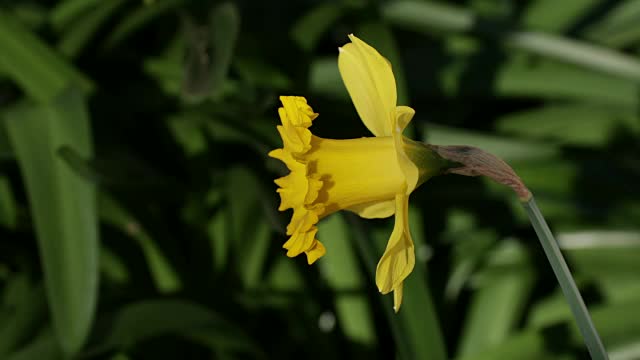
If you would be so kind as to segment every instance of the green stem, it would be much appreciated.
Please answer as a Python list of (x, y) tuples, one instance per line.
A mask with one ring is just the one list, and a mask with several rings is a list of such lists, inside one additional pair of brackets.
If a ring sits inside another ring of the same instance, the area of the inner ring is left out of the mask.
[(532, 195), (528, 200), (521, 202), (527, 211), (529, 218), (542, 245), (546, 255), (559, 282), (561, 288), (573, 314), (592, 359), (597, 360), (608, 360), (608, 355), (593, 323), (589, 313), (554, 237), (534, 200)]

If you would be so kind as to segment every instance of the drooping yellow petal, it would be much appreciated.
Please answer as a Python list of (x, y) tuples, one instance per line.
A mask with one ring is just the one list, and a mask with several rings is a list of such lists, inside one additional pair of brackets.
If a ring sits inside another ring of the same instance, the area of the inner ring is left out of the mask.
[(376, 218), (386, 218), (393, 215), (395, 212), (395, 198), (390, 200), (376, 201), (352, 206), (345, 209), (354, 212), (363, 218), (371, 219)]
[(397, 99), (395, 79), (389, 62), (372, 47), (353, 35), (348, 35), (352, 42), (340, 48), (338, 63), (341, 76), (359, 115), (366, 127), (376, 136), (391, 136)]
[(403, 283), (400, 283), (394, 290), (394, 311), (397, 313), (399, 310), (402, 303), (403, 295)]
[(402, 285), (405, 278), (410, 274), (414, 267), (415, 263), (415, 259), (414, 246), (409, 229), (408, 218), (408, 196), (403, 192), (396, 195), (396, 215), (394, 228), (387, 245), (385, 252), (378, 264), (376, 271), (376, 284), (379, 290), (382, 294), (386, 294), (392, 291), (399, 291), (394, 298), (396, 302), (394, 306), (397, 312), (401, 304), (402, 296)]
[(395, 113), (395, 118), (393, 122), (393, 136), (395, 144), (398, 162), (405, 176), (406, 188), (406, 194), (408, 195), (415, 189), (418, 184), (420, 172), (416, 164), (408, 156), (404, 149), (404, 138), (402, 133), (413, 117), (415, 113), (415, 110), (406, 106), (397, 106)]

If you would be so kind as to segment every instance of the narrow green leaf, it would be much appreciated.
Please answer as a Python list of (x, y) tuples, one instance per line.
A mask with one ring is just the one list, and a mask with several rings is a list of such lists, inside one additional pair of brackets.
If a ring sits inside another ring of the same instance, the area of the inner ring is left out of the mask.
[(511, 337), (506, 341), (498, 346), (493, 347), (489, 350), (474, 354), (457, 358), (459, 360), (484, 360), (507, 359), (532, 360), (567, 360), (574, 359), (574, 357), (564, 356), (560, 354), (554, 353), (553, 349), (547, 348), (544, 335), (536, 331), (528, 331)]
[(222, 93), (227, 75), (231, 62), (240, 25), (240, 16), (239, 11), (233, 3), (225, 2), (214, 7), (210, 12), (208, 25), (201, 25), (192, 16), (185, 16), (183, 21), (186, 44), (186, 51), (182, 63), (183, 73), (182, 90), (188, 101), (199, 102), (210, 96), (219, 97)]
[(608, 356), (602, 340), (595, 326), (578, 288), (553, 235), (535, 202), (533, 195), (527, 200), (522, 202), (523, 207), (526, 209), (533, 227), (543, 248), (548, 261), (556, 277), (565, 298), (571, 310), (574, 320), (578, 327), (581, 335), (592, 359), (601, 360), (607, 360)]
[(617, 107), (607, 107), (581, 103), (571, 104), (550, 105), (531, 110), (509, 114), (497, 119), (497, 128), (502, 131), (534, 138), (551, 139), (560, 144), (590, 146), (605, 146), (618, 131), (627, 131), (640, 135), (640, 124), (634, 110)]
[(72, 58), (76, 57), (92, 38), (100, 28), (115, 12), (126, 0), (112, 0), (98, 3), (79, 19), (64, 27), (64, 32), (61, 37), (57, 47), (59, 51), (68, 57)]
[[(263, 214), (264, 208), (260, 201), (263, 196), (263, 192), (254, 172), (244, 167), (237, 167), (230, 170), (227, 175), (226, 193), (229, 215), (226, 219), (230, 222), (225, 227), (229, 231), (231, 250), (236, 257), (238, 271), (246, 286), (255, 288), (260, 283), (262, 274), (267, 257), (271, 236), (270, 228)], [(224, 238), (217, 238), (216, 241), (225, 241)]]
[(35, 335), (42, 325), (46, 320), (47, 305), (44, 298), (44, 291), (41, 285), (36, 285), (31, 282), (25, 274), (14, 274), (7, 282), (4, 291), (4, 297), (1, 308), (3, 317), (0, 326), (0, 357), (5, 358), (11, 352), (16, 350)]
[(61, 30), (69, 26), (72, 22), (76, 20), (100, 3), (100, 0), (64, 0), (66, 1), (61, 1), (50, 11), (50, 21), (54, 28), (58, 30)]
[[(357, 216), (351, 214), (347, 214), (346, 219), (353, 229), (353, 235), (357, 249), (364, 262), (371, 281), (375, 281), (376, 266), (384, 248), (386, 240), (380, 232), (371, 233), (366, 230), (361, 221)], [(395, 342), (397, 355), (400, 360), (409, 360), (414, 358), (413, 345), (407, 335), (407, 330), (399, 320), (397, 315), (393, 310), (391, 295), (381, 299), (384, 314), (387, 320)]]
[(426, 129), (426, 137), (425, 141), (432, 144), (441, 145), (462, 144), (479, 147), (508, 161), (541, 159), (553, 157), (559, 154), (559, 147), (540, 142), (516, 140), (492, 135), (488, 135), (472, 131), (436, 125), (429, 125)]
[(480, 352), (505, 340), (516, 327), (525, 310), (525, 306), (532, 289), (534, 277), (533, 272), (527, 261), (525, 249), (514, 241), (500, 243), (499, 248), (495, 249), (489, 260), (489, 266), (478, 276), (485, 277), (474, 294), (471, 303), (468, 317), (465, 321), (458, 356), (468, 356)]
[[(410, 217), (409, 222), (415, 245), (416, 257), (416, 263), (413, 271), (404, 282), (404, 291), (402, 307), (396, 315), (391, 307), (393, 295), (388, 295), (383, 298), (383, 305), (395, 340), (399, 359), (421, 359), (426, 358), (440, 360), (447, 360), (446, 348), (436, 311), (427, 281), (425, 264), (427, 259), (428, 248), (424, 240), (422, 218), (419, 211), (412, 207), (410, 211)], [(365, 241), (361, 228), (355, 227), (355, 235), (356, 243), (369, 268), (371, 276), (371, 281), (375, 281), (375, 273), (376, 265), (382, 255), (391, 232), (390, 228), (375, 229), (371, 234), (371, 238)]]
[(513, 30), (493, 24), (489, 25), (479, 22), (475, 14), (459, 7), (429, 2), (407, 1), (389, 2), (383, 9), (384, 17), (393, 24), (406, 29), (430, 34), (433, 30), (451, 32), (464, 32), (475, 31), (481, 34), (490, 36), (503, 44), (535, 54), (573, 64), (604, 73), (631, 79), (635, 82), (640, 82), (640, 63), (633, 57), (605, 48), (555, 35), (538, 32)]
[(635, 25), (640, 17), (640, 1), (636, 0), (628, 0), (619, 2), (600, 19), (595, 24), (591, 24), (585, 31), (587, 38), (606, 45), (619, 48), (631, 45), (640, 41), (640, 32)]
[(228, 218), (228, 208), (221, 208), (216, 211), (208, 221), (206, 226), (210, 245), (212, 250), (213, 268), (218, 273), (223, 272), (227, 267), (229, 260), (230, 244), (230, 221)]
[[(406, 335), (412, 347), (413, 359), (425, 359), (444, 360), (448, 359), (445, 340), (441, 328), (435, 305), (427, 279), (428, 268), (427, 264), (429, 249), (424, 236), (425, 232), (423, 218), (419, 209), (415, 207), (410, 207), (409, 221), (411, 233), (414, 241), (416, 254), (416, 263), (413, 271), (404, 283), (403, 305), (397, 315), (400, 321), (405, 327)], [(379, 235), (386, 243), (391, 232)]]
[(95, 191), (94, 186), (76, 174), (58, 155), (58, 149), (64, 145), (73, 148), (83, 157), (90, 158), (93, 153), (90, 126), (85, 100), (77, 89), (70, 89), (58, 95), (51, 103), (39, 105), (23, 102), (6, 112), (5, 118), (8, 131), (25, 183), (38, 242), (44, 274), (46, 290), (56, 335), (64, 352), (69, 355), (76, 353), (82, 346), (90, 330), (96, 302), (98, 279), (98, 236)]
[(197, 121), (191, 121), (182, 117), (173, 117), (167, 120), (167, 124), (174, 138), (181, 146), (186, 156), (194, 156), (203, 153), (207, 148), (207, 140), (202, 130), (202, 124)]
[(183, 0), (160, 0), (151, 2), (147, 1), (136, 9), (128, 13), (113, 29), (106, 40), (104, 46), (109, 49), (114, 47), (150, 22), (167, 12), (171, 11), (183, 3)]
[(558, 238), (559, 244), (578, 273), (596, 282), (602, 290), (603, 295), (609, 303), (622, 303), (640, 298), (640, 285), (637, 281), (635, 274), (640, 271), (640, 264), (636, 261), (640, 255), (640, 235), (639, 231), (621, 230), (590, 230), (559, 233)]
[[(10, 144), (7, 133), (6, 126), (1, 122), (2, 118), (0, 116), (0, 161), (6, 159), (13, 159), (13, 151)], [(0, 67), (0, 74), (2, 70)], [(0, 78), (1, 80), (1, 75)]]
[(554, 0), (536, 0), (530, 2), (523, 13), (523, 18), (522, 22), (526, 27), (530, 27), (534, 29), (556, 33), (562, 33), (566, 31), (584, 16), (598, 3), (598, 0), (565, 0), (562, 7), (558, 5)]
[(180, 290), (182, 286), (180, 279), (176, 271), (148, 233), (146, 229), (117, 202), (112, 198), (105, 194), (101, 194), (99, 198), (99, 213), (101, 221), (109, 224), (121, 230), (133, 238), (141, 249), (152, 277), (155, 285), (159, 292), (164, 293), (172, 293)]
[(495, 63), (496, 69), (493, 91), (488, 92), (483, 82), (483, 74), (479, 72), (465, 73), (465, 70), (488, 66), (481, 61), (475, 61), (467, 55), (458, 56), (452, 60), (446, 68), (438, 74), (445, 93), (451, 96), (469, 95), (477, 97), (491, 97), (495, 96), (518, 97), (535, 97), (544, 99), (555, 100), (564, 98), (625, 107), (635, 107), (639, 103), (636, 96), (637, 84), (631, 79), (621, 78), (602, 73), (592, 71), (554, 60), (540, 59), (532, 62), (529, 57), (516, 53), (506, 61)]
[(17, 221), (17, 205), (12, 191), (10, 185), (9, 180), (6, 176), (0, 175), (0, 225), (10, 229), (14, 229), (16, 225)]
[(460, 293), (470, 282), (480, 263), (487, 257), (492, 245), (497, 241), (497, 236), (494, 230), (488, 229), (482, 229), (477, 227), (473, 216), (468, 212), (456, 209), (450, 211), (447, 220), (446, 232), (442, 236), (442, 240), (453, 243), (452, 268), (445, 289), (445, 296), (447, 301), (454, 304)]
[(349, 237), (349, 230), (341, 214), (335, 214), (319, 223), (318, 227), (321, 240), (330, 253), (318, 262), (322, 274), (328, 285), (336, 292), (335, 299), (336, 315), (346, 337), (355, 343), (372, 347), (376, 340), (372, 315), (368, 300), (365, 295), (366, 279), (359, 266), (357, 256), (351, 244)]
[(53, 333), (47, 329), (33, 341), (14, 353), (10, 354), (7, 358), (7, 360), (39, 360), (43, 359), (56, 360), (61, 360), (66, 359), (60, 352), (56, 339)]
[(11, 77), (31, 98), (43, 103), (48, 103), (73, 83), (79, 83), (83, 91), (90, 91), (92, 84), (38, 38), (14, 19), (11, 15), (0, 9), (0, 51), (3, 55), (0, 59), (0, 66), (7, 76)]
[[(571, 319), (571, 313), (567, 307), (561, 294), (557, 293), (548, 304), (553, 306), (545, 306), (539, 309), (540, 313), (548, 311), (557, 313), (549, 321), (533, 323), (524, 331), (512, 337), (499, 346), (476, 356), (463, 358), (470, 360), (509, 358), (543, 359), (547, 357), (532, 357), (531, 355), (552, 351), (549, 347), (545, 345), (545, 337), (547, 337), (546, 342), (554, 340), (550, 337), (561, 335), (563, 341), (577, 346), (583, 341), (578, 329)], [(607, 347), (611, 359), (635, 359), (631, 354), (638, 354), (638, 345), (640, 341), (640, 319), (629, 314), (634, 314), (640, 303), (640, 299), (636, 299), (615, 305), (594, 307), (591, 312), (594, 321)], [(545, 335), (544, 328), (550, 329), (551, 325), (562, 325), (566, 323), (570, 326), (554, 329), (559, 331), (550, 331)], [(562, 314), (558, 311), (560, 307), (554, 304), (562, 304)], [(523, 346), (525, 339), (529, 339), (527, 345)], [(508, 349), (510, 356), (505, 356)], [(535, 344), (530, 340), (536, 339)]]
[(212, 68), (211, 79), (211, 84), (214, 94), (220, 94), (222, 89), (222, 84), (226, 79), (232, 60), (240, 27), (240, 13), (236, 5), (231, 2), (225, 2), (215, 7), (212, 11), (210, 18), (211, 44), (212, 52), (210, 67)]
[[(178, 299), (161, 299), (141, 301), (127, 305), (118, 311), (112, 319), (100, 319), (111, 324), (109, 335), (92, 351), (125, 350), (143, 341), (160, 336), (171, 334), (195, 340), (216, 349), (220, 347), (255, 353), (259, 347), (240, 329), (220, 315), (205, 307), (189, 301)], [(203, 334), (208, 335), (203, 338)]]

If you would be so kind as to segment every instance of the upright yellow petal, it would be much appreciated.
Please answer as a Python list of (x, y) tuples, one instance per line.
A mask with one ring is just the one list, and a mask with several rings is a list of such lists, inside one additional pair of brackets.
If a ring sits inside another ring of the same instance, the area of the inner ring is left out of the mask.
[(360, 117), (367, 128), (376, 136), (391, 136), (395, 113), (397, 97), (395, 80), (390, 63), (372, 47), (353, 35), (348, 35), (352, 42), (340, 48), (338, 63), (342, 78)]
[(379, 290), (382, 294), (386, 294), (391, 291), (395, 291), (394, 302), (394, 308), (398, 312), (402, 299), (402, 288), (404, 279), (410, 274), (414, 267), (415, 263), (415, 259), (414, 246), (409, 229), (408, 220), (408, 196), (403, 192), (396, 195), (396, 215), (394, 228), (386, 248), (385, 252), (378, 264), (376, 271), (376, 283)]

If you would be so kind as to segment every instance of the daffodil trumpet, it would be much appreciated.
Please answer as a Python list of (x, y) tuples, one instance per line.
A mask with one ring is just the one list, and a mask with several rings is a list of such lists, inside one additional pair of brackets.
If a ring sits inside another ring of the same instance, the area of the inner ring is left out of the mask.
[(406, 138), (401, 134), (414, 116), (414, 110), (406, 106), (397, 106), (396, 86), (390, 63), (372, 47), (351, 34), (351, 42), (340, 48), (338, 62), (340, 73), (361, 120), (374, 136), (356, 139), (338, 140), (321, 138), (313, 135), (309, 129), (318, 116), (303, 97), (289, 96), (280, 97), (283, 106), (278, 110), (282, 124), (277, 127), (283, 141), (283, 148), (270, 151), (269, 156), (281, 160), (291, 172), (276, 181), (281, 199), (280, 211), (292, 209), (293, 214), (286, 231), (289, 238), (283, 246), (287, 251), (287, 255), (292, 258), (305, 252), (309, 265), (325, 254), (326, 249), (316, 237), (318, 220), (339, 210), (349, 210), (364, 218), (385, 218), (395, 215), (395, 224), (385, 251), (378, 264), (376, 272), (376, 283), (381, 294), (394, 293), (394, 309), (398, 311), (402, 301), (403, 282), (413, 269), (415, 263), (414, 244), (409, 230), (408, 213), (408, 196), (422, 183), (452, 166), (451, 162), (441, 157), (427, 145)]

